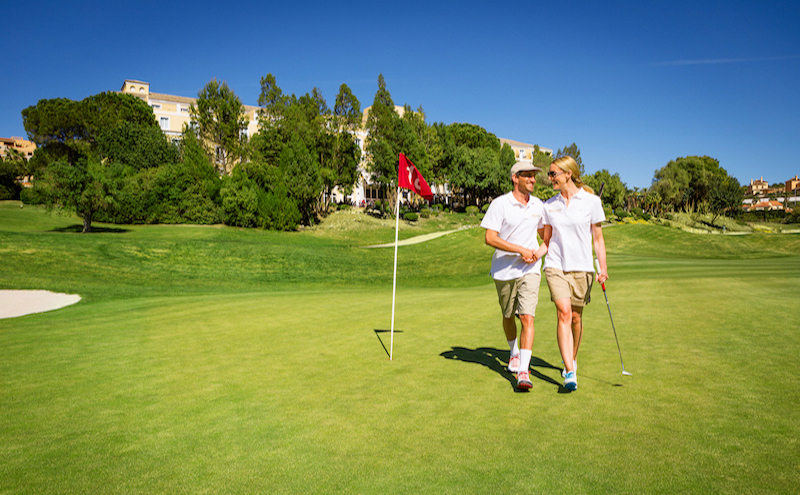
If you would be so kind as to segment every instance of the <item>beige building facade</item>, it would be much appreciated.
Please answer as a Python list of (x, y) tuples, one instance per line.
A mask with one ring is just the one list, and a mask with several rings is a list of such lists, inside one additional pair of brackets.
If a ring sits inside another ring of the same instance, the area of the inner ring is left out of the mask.
[(36, 149), (36, 144), (31, 141), (18, 137), (11, 137), (9, 138), (0, 138), (0, 155), (4, 158), (11, 153), (15, 152), (28, 161), (32, 157)]
[[(196, 98), (150, 92), (150, 83), (133, 79), (126, 79), (119, 92), (134, 95), (142, 99), (151, 106), (156, 119), (165, 135), (174, 141), (180, 140), (184, 125), (193, 126), (189, 108), (196, 102)], [(366, 143), (367, 139), (366, 122), (371, 106), (362, 110), (362, 127), (354, 132), (361, 154), (361, 160), (357, 182), (354, 186), (352, 194), (346, 197), (338, 191), (334, 191), (332, 200), (340, 202), (348, 201), (358, 206), (370, 204), (378, 199), (379, 189), (374, 185), (366, 163)], [(501, 144), (510, 144), (518, 160), (531, 162), (534, 151), (534, 145), (513, 140), (500, 138)], [(258, 132), (260, 106), (244, 105), (246, 116), (248, 120), (247, 133), (248, 139)], [(444, 198), (449, 198), (450, 192), (446, 184), (432, 184), (428, 181), (435, 195)], [(396, 105), (395, 110), (402, 117), (405, 111), (403, 106)], [(552, 149), (540, 147), (540, 152), (552, 154)], [(409, 193), (403, 192), (404, 200)]]
[[(515, 154), (516, 160), (531, 163), (535, 152), (536, 145), (526, 143), (504, 138), (499, 138), (502, 145), (507, 144), (511, 147)], [(539, 152), (553, 156), (553, 150), (539, 146)]]
[[(157, 121), (163, 132), (173, 140), (179, 140), (184, 125), (192, 126), (192, 122), (189, 109), (191, 105), (195, 103), (198, 99), (191, 97), (177, 96), (159, 93), (150, 92), (150, 83), (131, 79), (125, 81), (119, 93), (131, 94), (142, 99), (151, 106)], [(259, 107), (250, 105), (244, 105), (245, 111), (248, 120), (247, 135), (249, 139), (258, 131), (258, 113)]]

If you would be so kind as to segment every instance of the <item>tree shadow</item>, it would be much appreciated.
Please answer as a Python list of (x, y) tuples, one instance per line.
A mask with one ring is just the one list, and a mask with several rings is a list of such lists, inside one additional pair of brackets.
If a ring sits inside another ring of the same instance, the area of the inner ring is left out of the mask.
[[(92, 234), (115, 233), (115, 234), (126, 233), (130, 231), (129, 229), (118, 228), (100, 227), (95, 227), (94, 225), (88, 233), (88, 234)], [(70, 226), (52, 229), (52, 232), (71, 233), (83, 233), (83, 226), (79, 224), (70, 225)]]
[[(481, 365), (497, 373), (508, 381), (516, 392), (516, 380), (513, 374), (506, 369), (510, 355), (510, 351), (484, 347), (475, 349), (471, 349), (460, 347), (454, 347), (450, 350), (444, 352), (439, 355), (447, 359), (457, 360)], [(545, 375), (533, 368), (543, 368), (561, 371), (561, 368), (556, 367), (536, 356), (532, 357), (529, 370), (530, 376), (563, 389), (562, 384), (550, 377)]]

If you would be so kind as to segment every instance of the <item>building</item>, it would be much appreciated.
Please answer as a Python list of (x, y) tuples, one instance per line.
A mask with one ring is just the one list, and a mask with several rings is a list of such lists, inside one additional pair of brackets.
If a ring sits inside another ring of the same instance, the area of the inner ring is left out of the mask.
[(18, 137), (12, 137), (10, 138), (0, 138), (0, 155), (4, 158), (10, 154), (15, 152), (28, 161), (32, 157), (36, 149), (36, 144), (31, 141)]
[(751, 180), (749, 185), (748, 185), (746, 194), (750, 196), (755, 196), (760, 194), (764, 194), (769, 188), (769, 184), (761, 178), (757, 180)]
[[(137, 96), (150, 105), (163, 132), (174, 141), (180, 140), (184, 125), (193, 126), (189, 109), (192, 104), (196, 102), (197, 98), (150, 92), (150, 83), (133, 79), (126, 79), (119, 92)], [(366, 122), (371, 106), (362, 110), (362, 127), (354, 132), (357, 143), (361, 151), (361, 160), (357, 182), (354, 186), (352, 194), (346, 197), (335, 189), (331, 199), (338, 202), (348, 201), (359, 206), (371, 203), (379, 199), (379, 188), (373, 184), (371, 175), (366, 166), (366, 143), (367, 139)], [(531, 162), (536, 145), (500, 138), (501, 144), (510, 144), (518, 160)], [(260, 106), (244, 105), (248, 124), (246, 132), (249, 139), (258, 132)], [(433, 184), (428, 181), (435, 196), (442, 197), (446, 203), (451, 195), (447, 184)], [(395, 105), (395, 111), (402, 117), (405, 111), (403, 106)], [(540, 152), (552, 154), (553, 150), (539, 147)], [(403, 200), (408, 198), (408, 192), (403, 191)]]
[[(125, 80), (120, 92), (137, 96), (150, 105), (163, 132), (173, 140), (179, 140), (183, 129), (183, 125), (191, 125), (190, 106), (196, 102), (198, 98), (179, 96), (150, 92), (150, 83), (136, 80)], [(252, 137), (258, 130), (259, 106), (244, 105), (246, 115), (248, 119), (247, 136)]]
[(776, 200), (763, 199), (759, 201), (751, 204), (744, 204), (742, 207), (745, 212), (760, 211), (780, 211), (786, 209), (786, 211), (792, 211), (788, 208), (785, 208), (781, 202)]
[[(535, 151), (535, 148), (539, 145), (534, 145), (504, 138), (499, 138), (501, 145), (507, 144), (511, 147), (515, 154), (517, 161), (532, 162)], [(553, 150), (548, 148), (539, 147), (539, 152), (553, 156)]]
[(800, 180), (796, 174), (794, 178), (790, 179), (785, 182), (785, 187), (784, 192), (792, 192), (800, 190)]

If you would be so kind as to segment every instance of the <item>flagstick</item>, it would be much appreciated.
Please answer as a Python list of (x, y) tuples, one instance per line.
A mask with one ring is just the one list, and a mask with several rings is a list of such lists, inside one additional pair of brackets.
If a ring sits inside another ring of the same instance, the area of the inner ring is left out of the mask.
[(396, 214), (396, 226), (395, 243), (394, 264), (393, 283), (392, 306), (391, 327), (390, 350), (390, 361), (393, 359), (393, 336), (394, 330), (395, 308), (396, 282), (398, 244), (399, 222), (400, 189), (399, 185), (397, 191)]

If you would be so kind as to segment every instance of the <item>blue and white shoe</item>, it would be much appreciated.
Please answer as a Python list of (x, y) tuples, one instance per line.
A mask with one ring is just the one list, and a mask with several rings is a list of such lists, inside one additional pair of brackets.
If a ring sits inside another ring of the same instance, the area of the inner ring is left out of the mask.
[[(561, 375), (563, 379), (564, 378), (566, 377), (566, 370), (567, 369), (563, 368), (562, 369)], [(573, 367), (575, 372), (577, 373), (577, 361), (573, 361)], [(563, 362), (562, 363), (563, 365)]]
[(565, 374), (564, 388), (570, 391), (575, 391), (577, 388), (577, 382), (576, 375), (574, 371), (570, 371)]

